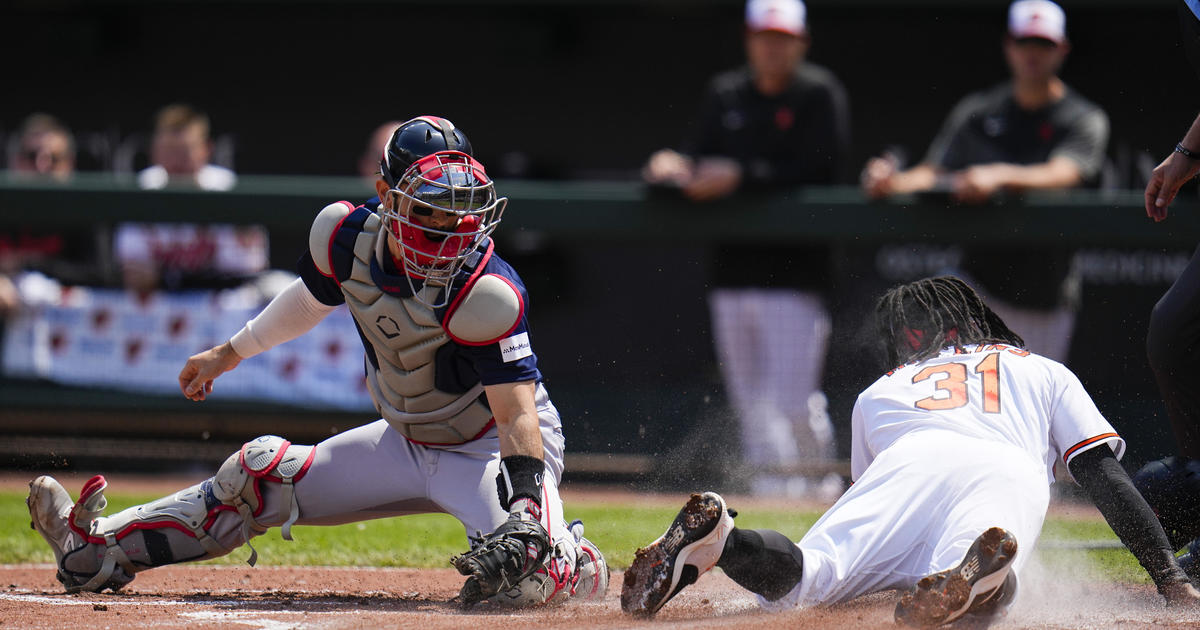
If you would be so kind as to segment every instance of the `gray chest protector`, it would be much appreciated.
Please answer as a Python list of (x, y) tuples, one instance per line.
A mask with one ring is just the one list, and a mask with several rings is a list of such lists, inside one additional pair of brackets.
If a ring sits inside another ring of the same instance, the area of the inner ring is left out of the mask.
[[(445, 392), (435, 388), (435, 359), (438, 349), (451, 340), (432, 309), (411, 297), (402, 298), (386, 293), (377, 286), (371, 277), (371, 260), (375, 258), (381, 223), (377, 215), (372, 214), (355, 240), (351, 275), (340, 284), (347, 303), (361, 331), (374, 349), (379, 368), (366, 360), (366, 383), (377, 410), (393, 428), (412, 441), (438, 445), (461, 444), (477, 437), (492, 423), (492, 413), (481, 399), (483, 385), (478, 383), (462, 394)], [(461, 308), (451, 316), (448, 328), (455, 330), (455, 320), (481, 315), (496, 322), (486, 328), (501, 330), (515, 321), (511, 309), (495, 309), (496, 300), (480, 300), (495, 282), (476, 282), (464, 290), (474, 293), (477, 288), (484, 289), (480, 296), (470, 295), (461, 303), (486, 302), (490, 312)], [(436, 291), (439, 287), (425, 287), (422, 291)]]

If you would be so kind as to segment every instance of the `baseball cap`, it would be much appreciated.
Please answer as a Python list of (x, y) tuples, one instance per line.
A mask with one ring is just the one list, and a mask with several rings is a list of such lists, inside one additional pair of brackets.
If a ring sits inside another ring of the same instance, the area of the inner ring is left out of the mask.
[(804, 35), (806, 28), (806, 8), (802, 0), (749, 0), (746, 5), (746, 15), (745, 20), (747, 29), (752, 32), (775, 31), (797, 36)]
[(1018, 0), (1010, 5), (1008, 23), (1008, 33), (1015, 39), (1030, 38), (1039, 38), (1061, 43), (1066, 40), (1065, 27), (1065, 13), (1060, 6), (1049, 0)]

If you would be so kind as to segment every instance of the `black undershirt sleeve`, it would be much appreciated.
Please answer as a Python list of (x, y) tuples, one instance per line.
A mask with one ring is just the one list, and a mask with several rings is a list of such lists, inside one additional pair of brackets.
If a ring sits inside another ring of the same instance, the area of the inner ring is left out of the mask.
[(1069, 470), (1079, 484), (1083, 487), (1112, 529), (1145, 569), (1160, 590), (1166, 584), (1189, 581), (1178, 565), (1167, 537), (1151, 508), (1134, 487), (1128, 475), (1107, 446), (1098, 446), (1078, 454), (1069, 462)]

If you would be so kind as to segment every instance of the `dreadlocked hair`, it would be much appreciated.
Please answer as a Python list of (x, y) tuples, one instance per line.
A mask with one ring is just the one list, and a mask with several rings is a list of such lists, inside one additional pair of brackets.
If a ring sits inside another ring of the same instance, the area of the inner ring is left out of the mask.
[(880, 298), (876, 307), (876, 318), (879, 335), (889, 367), (920, 361), (936, 355), (945, 347), (952, 346), (961, 350), (965, 344), (1000, 343), (1023, 348), (1024, 340), (1009, 328), (997, 314), (989, 308), (972, 288), (959, 278), (950, 276), (923, 279), (894, 287)]

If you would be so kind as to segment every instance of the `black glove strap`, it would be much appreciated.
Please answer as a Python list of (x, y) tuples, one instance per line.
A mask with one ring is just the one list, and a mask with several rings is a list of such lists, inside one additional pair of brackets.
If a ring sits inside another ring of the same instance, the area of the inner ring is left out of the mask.
[(505, 510), (509, 509), (512, 503), (518, 499), (525, 498), (532, 501), (541, 507), (542, 489), (545, 467), (543, 460), (525, 455), (512, 455), (501, 459), (500, 471), (496, 479), (500, 504)]

